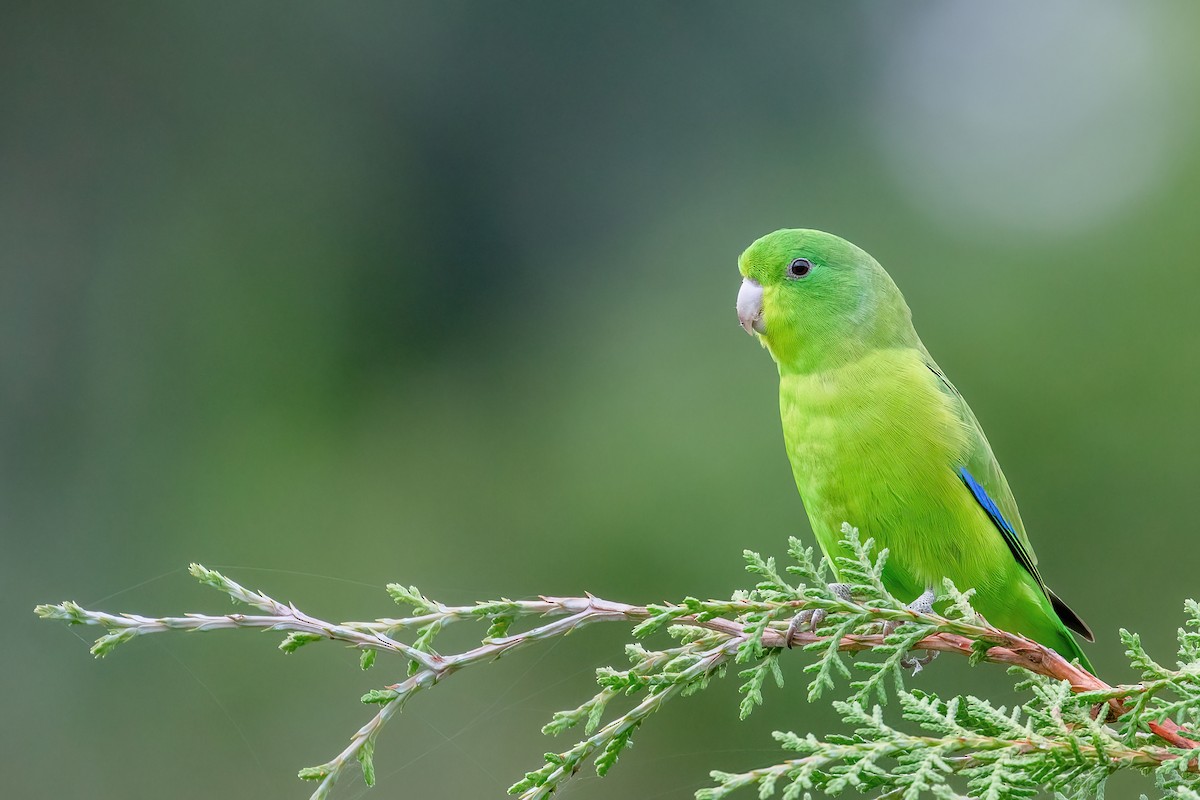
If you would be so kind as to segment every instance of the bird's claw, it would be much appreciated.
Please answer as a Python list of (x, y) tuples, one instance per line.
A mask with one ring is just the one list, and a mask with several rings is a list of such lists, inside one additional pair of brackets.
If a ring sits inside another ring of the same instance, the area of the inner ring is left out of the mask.
[(900, 662), (900, 666), (905, 669), (911, 669), (913, 677), (918, 673), (933, 660), (937, 657), (938, 651), (925, 651), (925, 656), (918, 656), (914, 654), (918, 651), (912, 650)]
[(815, 631), (823, 621), (826, 614), (823, 609), (806, 609), (795, 615), (789, 623), (785, 636), (788, 649), (793, 648), (793, 643), (796, 633), (803, 629)]
[[(900, 666), (906, 669), (911, 669), (914, 676), (932, 661), (937, 655), (937, 651), (925, 651), (925, 656), (917, 656), (915, 650), (908, 652), (900, 662)], [(932, 588), (927, 588), (920, 596), (906, 606), (909, 611), (919, 614), (931, 614), (936, 598), (936, 594)], [(885, 638), (890, 635), (902, 625), (905, 621), (897, 620), (887, 620), (882, 623), (882, 634)]]
[[(907, 610), (919, 614), (932, 614), (933, 605), (936, 600), (936, 594), (932, 588), (927, 588), (920, 596), (906, 606)], [(890, 635), (905, 622), (901, 620), (887, 620), (882, 623), (881, 630), (882, 634), (885, 638)]]
[[(798, 613), (790, 622), (786, 631), (785, 638), (788, 649), (792, 648), (795, 634), (802, 630), (815, 633), (827, 617), (827, 610), (820, 608), (815, 609), (806, 609)], [(833, 583), (828, 585), (830, 592), (840, 599), (845, 600), (851, 599), (851, 589), (849, 584)]]
[(933, 609), (933, 605), (936, 600), (936, 594), (932, 588), (927, 588), (919, 597), (906, 606), (911, 611), (921, 614), (931, 614)]

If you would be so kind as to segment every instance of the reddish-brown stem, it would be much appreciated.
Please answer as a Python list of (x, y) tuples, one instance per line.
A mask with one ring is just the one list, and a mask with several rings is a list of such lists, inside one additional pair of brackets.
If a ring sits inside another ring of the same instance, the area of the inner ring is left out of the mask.
[[(1074, 692), (1113, 691), (1113, 687), (1081, 667), (1068, 661), (1052, 649), (1026, 638), (991, 628), (987, 635), (997, 643), (987, 650), (983, 660), (993, 663), (1016, 666), (1036, 674), (1070, 682)], [(915, 644), (912, 649), (954, 653), (969, 656), (973, 653), (973, 639), (953, 633), (941, 632), (930, 635)], [(1172, 747), (1192, 749), (1200, 748), (1200, 743), (1186, 736), (1179, 725), (1169, 720), (1148, 723), (1149, 730)], [(885, 637), (881, 635), (852, 635), (841, 638), (839, 651), (861, 651), (881, 646)], [(701, 621), (685, 617), (678, 622), (697, 625), (732, 635), (744, 635), (743, 627), (738, 623), (724, 619)], [(763, 637), (765, 647), (782, 647), (788, 644), (783, 631), (768, 628)], [(810, 632), (793, 633), (791, 645), (804, 645), (826, 640)], [(1112, 718), (1119, 718), (1130, 710), (1121, 697), (1108, 700)]]

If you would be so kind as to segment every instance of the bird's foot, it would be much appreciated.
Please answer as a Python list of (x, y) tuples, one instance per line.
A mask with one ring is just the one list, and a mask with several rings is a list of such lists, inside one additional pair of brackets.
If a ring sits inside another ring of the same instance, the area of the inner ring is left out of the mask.
[[(907, 610), (920, 614), (928, 614), (932, 613), (934, 603), (936, 599), (936, 594), (932, 588), (927, 588), (920, 596), (906, 606)], [(888, 620), (882, 623), (882, 633), (885, 637), (891, 634), (905, 622), (901, 620)]]
[(926, 655), (920, 656), (916, 655), (916, 649), (908, 653), (900, 662), (900, 666), (905, 669), (911, 669), (913, 677), (937, 657), (938, 651), (924, 651)]
[[(815, 632), (823, 622), (827, 615), (827, 610), (818, 608), (802, 610), (790, 622), (785, 635), (788, 648), (792, 647), (795, 634), (799, 631)], [(831, 593), (843, 600), (851, 600), (851, 588), (849, 584), (837, 583), (832, 583), (827, 585)]]
[[(917, 656), (915, 650), (910, 652), (901, 660), (900, 665), (906, 669), (912, 669), (912, 674), (916, 675), (937, 656), (937, 651), (925, 651), (925, 656)], [(905, 607), (909, 610), (919, 614), (931, 614), (936, 598), (936, 594), (932, 588), (927, 588), (919, 597)], [(882, 625), (882, 633), (884, 637), (888, 636), (905, 623), (899, 620), (887, 620)]]

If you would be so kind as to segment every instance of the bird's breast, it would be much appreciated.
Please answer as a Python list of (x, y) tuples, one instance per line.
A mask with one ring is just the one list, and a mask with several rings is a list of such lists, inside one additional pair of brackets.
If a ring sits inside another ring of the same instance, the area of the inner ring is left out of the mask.
[(860, 466), (868, 463), (884, 469), (893, 460), (907, 472), (914, 466), (935, 463), (949, 468), (966, 447), (966, 427), (947, 394), (939, 389), (937, 380), (917, 350), (881, 350), (840, 368), (806, 375), (786, 375), (781, 378), (781, 416), (790, 455), (799, 459), (804, 475), (829, 471), (835, 465)]
[(883, 350), (873, 352), (853, 363), (819, 373), (781, 376), (781, 413), (788, 458), (815, 532), (826, 553), (835, 544), (842, 522), (850, 522), (887, 547), (901, 549), (907, 557), (927, 555), (934, 560), (949, 557), (944, 539), (935, 546), (927, 534), (943, 531), (957, 522), (947, 517), (947, 508), (958, 508), (961, 490), (953, 470), (966, 448), (966, 432), (960, 416), (917, 350)]

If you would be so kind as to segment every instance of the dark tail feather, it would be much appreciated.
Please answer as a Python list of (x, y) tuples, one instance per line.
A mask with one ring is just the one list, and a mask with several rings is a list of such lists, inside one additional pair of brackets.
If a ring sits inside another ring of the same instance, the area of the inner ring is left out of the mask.
[(1072, 633), (1064, 628), (1059, 631), (1060, 644), (1052, 648), (1068, 660), (1077, 660), (1084, 669), (1095, 675), (1095, 669), (1083, 651)]
[(1067, 628), (1078, 633), (1089, 642), (1095, 642), (1095, 637), (1089, 626), (1064, 602), (1052, 591), (1047, 589), (1047, 593), (1054, 611)]

